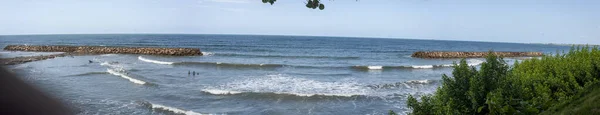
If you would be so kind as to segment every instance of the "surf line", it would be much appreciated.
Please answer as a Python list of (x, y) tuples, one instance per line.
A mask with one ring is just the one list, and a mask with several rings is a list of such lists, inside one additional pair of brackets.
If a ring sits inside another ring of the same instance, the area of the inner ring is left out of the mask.
[(148, 59), (141, 56), (139, 56), (138, 59), (142, 61), (147, 62), (159, 64), (163, 64), (168, 65), (174, 64), (174, 62), (169, 62), (154, 60)]
[(115, 71), (111, 69), (107, 69), (107, 72), (113, 75), (119, 76), (123, 78), (127, 79), (131, 82), (142, 85), (146, 84), (148, 83), (137, 79), (131, 78), (133, 77), (128, 76), (125, 74)]
[(163, 111), (167, 111), (176, 114), (193, 115), (213, 115), (211, 114), (205, 114), (199, 113), (189, 110), (185, 110), (173, 107), (163, 105), (159, 104), (152, 103), (148, 102), (142, 102), (142, 105), (149, 106), (151, 109), (156, 110)]

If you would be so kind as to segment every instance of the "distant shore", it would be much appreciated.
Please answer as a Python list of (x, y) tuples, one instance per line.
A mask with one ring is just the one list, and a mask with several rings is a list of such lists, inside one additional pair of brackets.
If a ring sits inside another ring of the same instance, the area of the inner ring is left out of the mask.
[(576, 44), (560, 43), (525, 43), (528, 44), (537, 44), (546, 45), (550, 45), (565, 46), (600, 46), (599, 44)]

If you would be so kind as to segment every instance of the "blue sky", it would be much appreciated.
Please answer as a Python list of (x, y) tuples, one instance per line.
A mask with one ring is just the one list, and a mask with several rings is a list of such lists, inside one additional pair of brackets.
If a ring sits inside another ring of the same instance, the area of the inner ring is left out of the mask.
[(304, 0), (278, 0), (274, 5), (264, 4), (259, 0), (1, 0), (0, 5), (0, 35), (31, 34), (91, 34), (114, 33), (174, 33), (197, 34), (239, 34), (284, 35), (338, 36), (425, 39), (534, 43), (581, 43), (600, 44), (600, 0), (358, 0), (324, 0), (326, 7), (323, 11), (304, 8)]

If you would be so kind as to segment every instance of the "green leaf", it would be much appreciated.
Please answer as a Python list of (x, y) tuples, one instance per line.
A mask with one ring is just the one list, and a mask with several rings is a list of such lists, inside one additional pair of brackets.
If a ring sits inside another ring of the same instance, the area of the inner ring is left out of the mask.
[(276, 0), (269, 0), (269, 2), (272, 6), (274, 3), (275, 1), (276, 3)]
[(394, 111), (390, 110), (389, 111), (388, 115), (397, 115)]
[(320, 4), (319, 7), (320, 10), (323, 10), (325, 8), (324, 4)]
[(477, 111), (477, 112), (481, 112), (484, 107), (485, 106), (482, 106), (478, 108)]
[(307, 9), (308, 8), (312, 8), (312, 0), (308, 0), (306, 4)]

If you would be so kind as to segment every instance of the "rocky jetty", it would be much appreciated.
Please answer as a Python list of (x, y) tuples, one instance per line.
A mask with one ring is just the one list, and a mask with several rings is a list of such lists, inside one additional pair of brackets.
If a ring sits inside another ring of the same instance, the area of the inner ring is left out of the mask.
[[(430, 51), (426, 52), (422, 51), (417, 52), (413, 53), (411, 57), (424, 58), (482, 58), (488, 55), (489, 52), (452, 52), (434, 51)], [(495, 55), (503, 57), (534, 57), (541, 56), (544, 54), (540, 52), (493, 52)]]
[(0, 65), (12, 65), (24, 63), (35, 61), (50, 59), (57, 57), (63, 57), (71, 54), (63, 53), (62, 53), (60, 54), (49, 55), (31, 56), (24, 57), (6, 58), (0, 58)]
[(44, 52), (66, 52), (70, 53), (89, 54), (133, 54), (156, 55), (161, 55), (180, 56), (184, 56), (203, 55), (200, 49), (194, 48), (166, 48), (144, 47), (119, 47), (97, 46), (43, 46), (21, 45), (8, 45), (3, 49), (9, 51), (21, 51)]

